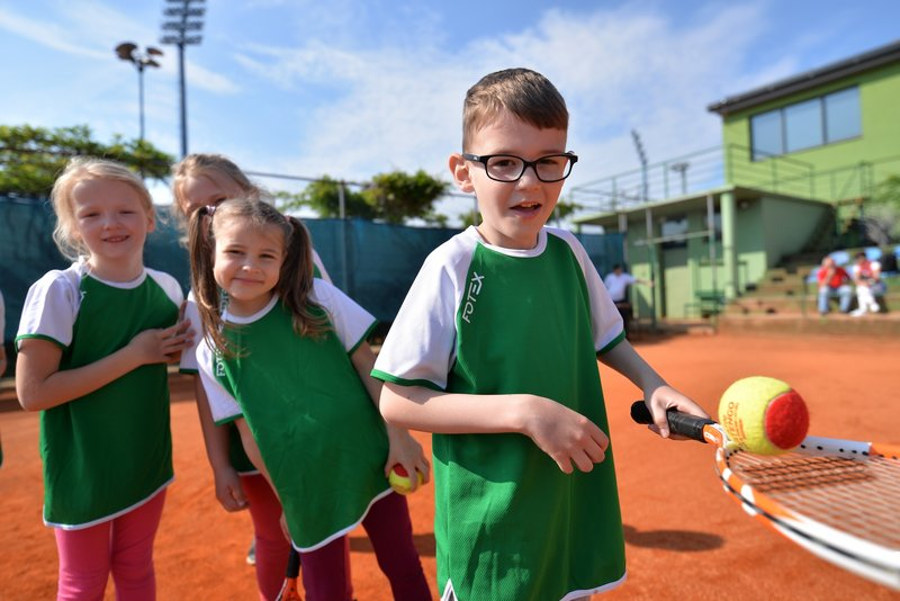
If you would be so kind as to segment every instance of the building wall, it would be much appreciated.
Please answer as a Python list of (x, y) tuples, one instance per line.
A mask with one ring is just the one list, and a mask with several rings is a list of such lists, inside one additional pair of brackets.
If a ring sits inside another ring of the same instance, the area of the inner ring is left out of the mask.
[[(839, 200), (864, 196), (866, 185), (876, 184), (891, 174), (900, 173), (900, 112), (897, 108), (900, 95), (900, 64), (894, 64), (860, 74), (726, 116), (723, 120), (723, 144), (725, 148), (726, 176), (731, 184), (751, 186), (771, 176), (773, 170), (780, 170), (779, 179), (789, 180), (809, 171), (797, 161), (811, 165), (815, 176), (812, 180), (782, 181), (782, 192), (828, 200)], [(749, 151), (751, 145), (750, 116), (846, 88), (852, 85), (859, 85), (862, 133), (859, 137), (759, 161), (751, 161)], [(859, 169), (860, 162), (874, 162), (871, 168)]]
[(760, 202), (762, 213), (762, 227), (766, 234), (766, 250), (768, 255), (766, 264), (759, 266), (764, 270), (775, 266), (783, 256), (794, 254), (802, 250), (804, 246), (814, 233), (819, 222), (826, 212), (824, 207), (811, 203), (781, 199), (763, 198)]
[[(657, 317), (676, 319), (697, 316), (696, 310), (691, 306), (699, 292), (723, 292), (725, 280), (722, 241), (718, 238), (711, 253), (708, 236), (693, 236), (679, 245), (657, 246), (649, 253), (646, 245), (634, 243), (647, 237), (645, 222), (636, 216), (629, 222), (628, 251), (630, 273), (643, 279), (655, 278), (655, 288), (636, 286), (633, 292), (637, 316), (646, 318), (653, 314), (654, 300)], [(764, 195), (759, 198), (739, 200), (735, 243), (737, 276), (736, 289), (743, 293), (749, 284), (756, 283), (785, 256), (801, 251), (815, 230), (820, 220), (829, 209), (827, 205), (801, 200)], [(706, 212), (700, 210), (687, 213), (690, 233), (706, 231)]]
[(662, 305), (660, 309), (665, 315), (674, 317), (683, 315), (685, 305), (693, 300), (693, 291), (690, 285), (692, 277), (692, 264), (690, 260), (690, 249), (686, 247), (676, 247), (662, 250), (662, 261), (663, 269), (661, 273), (663, 279), (660, 297)]

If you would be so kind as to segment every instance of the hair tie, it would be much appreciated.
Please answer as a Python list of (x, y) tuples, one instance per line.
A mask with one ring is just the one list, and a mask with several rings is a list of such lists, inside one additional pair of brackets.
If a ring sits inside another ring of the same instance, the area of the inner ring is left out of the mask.
[(206, 214), (210, 216), (211, 217), (213, 216), (216, 210), (216, 205), (207, 205), (206, 207), (205, 205)]

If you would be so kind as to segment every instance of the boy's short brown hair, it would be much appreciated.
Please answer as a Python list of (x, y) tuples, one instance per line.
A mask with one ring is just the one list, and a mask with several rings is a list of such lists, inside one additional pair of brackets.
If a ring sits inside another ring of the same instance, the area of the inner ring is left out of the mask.
[(463, 151), (469, 151), (468, 146), (474, 133), (487, 125), (505, 109), (524, 122), (542, 129), (547, 128), (566, 130), (568, 126), (568, 112), (564, 99), (554, 85), (545, 77), (539, 73), (525, 68), (512, 68), (491, 73), (485, 76), (468, 90), (465, 98), (463, 116)]

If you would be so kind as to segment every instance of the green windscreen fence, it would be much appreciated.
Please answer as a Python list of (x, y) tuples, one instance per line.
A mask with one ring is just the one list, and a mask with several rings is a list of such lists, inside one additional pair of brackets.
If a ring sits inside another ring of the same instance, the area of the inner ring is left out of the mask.
[[(435, 248), (461, 230), (446, 228), (424, 228), (376, 223), (363, 220), (309, 219), (305, 222), (312, 236), (314, 245), (334, 283), (382, 322), (392, 321), (426, 256)], [(70, 263), (59, 254), (52, 239), (55, 217), (47, 200), (0, 196), (0, 289), (6, 302), (6, 319), (5, 338), (9, 350), (17, 329), (23, 303), (29, 286), (49, 270), (64, 268)], [(187, 252), (179, 243), (180, 236), (168, 214), (168, 207), (159, 207), (160, 220), (155, 231), (148, 237), (145, 255), (146, 266), (171, 273), (188, 290), (189, 280)], [(601, 274), (607, 274), (613, 264), (623, 261), (623, 240), (620, 234), (579, 234), (578, 238)]]

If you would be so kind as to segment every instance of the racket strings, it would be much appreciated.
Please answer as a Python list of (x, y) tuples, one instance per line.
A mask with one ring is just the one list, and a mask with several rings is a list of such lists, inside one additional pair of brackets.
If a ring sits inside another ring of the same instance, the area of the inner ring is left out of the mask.
[(829, 527), (895, 550), (900, 550), (900, 459), (885, 456), (843, 457), (834, 455), (814, 456), (795, 453), (771, 457), (762, 457), (736, 451), (727, 457), (727, 465), (735, 475), (750, 487), (786, 509), (814, 520)]
[(761, 461), (751, 455), (741, 454), (740, 468), (731, 467), (743, 474), (746, 481), (752, 485), (755, 489), (768, 494), (777, 491), (788, 491), (794, 489), (804, 489), (812, 487), (844, 484), (866, 480), (872, 477), (870, 470), (858, 461), (837, 457), (794, 456), (786, 460), (782, 457)]

